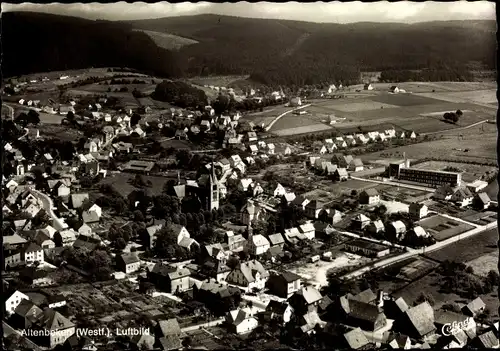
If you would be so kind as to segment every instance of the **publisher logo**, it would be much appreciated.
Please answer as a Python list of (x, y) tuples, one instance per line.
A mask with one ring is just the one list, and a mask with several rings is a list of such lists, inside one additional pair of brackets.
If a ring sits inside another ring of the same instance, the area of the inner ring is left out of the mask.
[(472, 325), (472, 318), (468, 317), (470, 318), (468, 318), (461, 322), (457, 322), (447, 323), (443, 325), (442, 330), (442, 334), (445, 336), (450, 336), (458, 334), (461, 330), (465, 330), (466, 329), (470, 326)]

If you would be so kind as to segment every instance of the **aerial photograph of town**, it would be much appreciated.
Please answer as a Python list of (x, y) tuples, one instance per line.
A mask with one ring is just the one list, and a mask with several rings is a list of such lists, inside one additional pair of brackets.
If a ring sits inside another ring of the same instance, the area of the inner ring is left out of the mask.
[(497, 30), (494, 2), (405, 2), (257, 3), (148, 3), (2, 4), (1, 68), (2, 212), (2, 350), (133, 350), (329, 350), (499, 348), (499, 314), (497, 112)]

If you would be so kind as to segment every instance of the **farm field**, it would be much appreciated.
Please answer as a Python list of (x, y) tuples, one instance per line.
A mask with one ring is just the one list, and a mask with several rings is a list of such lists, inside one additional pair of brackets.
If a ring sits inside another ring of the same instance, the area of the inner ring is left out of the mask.
[(465, 263), (473, 260), (483, 255), (494, 252), (498, 252), (497, 242), (498, 240), (498, 232), (497, 228), (494, 228), (478, 234), (449, 245), (439, 250), (426, 254), (427, 257), (439, 261), (450, 260), (452, 261)]
[(403, 280), (412, 281), (422, 276), (431, 271), (439, 265), (439, 263), (429, 259), (423, 257), (419, 257), (419, 258), (407, 264), (401, 268), (399, 273), (396, 277)]
[(427, 161), (411, 167), (418, 169), (427, 169), (441, 171), (445, 171), (447, 167), (451, 167), (456, 168), (463, 172), (462, 175), (462, 180), (465, 182), (472, 182), (477, 179), (480, 179), (484, 174), (497, 171), (499, 169), (496, 167), (489, 167), (481, 165), (461, 163), (457, 162), (446, 161)]
[(393, 94), (391, 93), (373, 95), (370, 99), (375, 102), (403, 107), (425, 105), (438, 104), (442, 103), (442, 101), (428, 97), (420, 96), (412, 94), (404, 93)]
[(184, 46), (190, 45), (198, 43), (198, 41), (191, 39), (186, 38), (171, 34), (158, 32), (154, 31), (134, 29), (136, 31), (141, 31), (148, 35), (158, 46), (170, 50), (178, 50)]
[[(153, 89), (154, 90), (157, 84), (115, 84), (111, 85), (100, 83), (94, 83), (96, 84), (91, 84), (83, 86), (78, 87), (77, 90), (81, 90), (91, 92), (100, 93), (113, 93), (115, 89), (119, 89), (122, 87), (126, 87), (130, 95), (134, 89), (141, 91), (149, 90)], [(110, 91), (108, 92), (108, 88)]]
[(460, 234), (465, 232), (474, 228), (473, 226), (447, 218), (437, 215), (424, 219), (418, 222), (418, 224), (434, 237), (438, 241), (442, 241)]
[[(473, 161), (486, 163), (497, 162), (496, 152), (497, 138), (496, 125), (486, 123), (479, 126), (459, 131), (453, 131), (443, 132), (443, 138), (438, 140), (427, 142), (403, 146), (360, 156), (365, 163), (371, 160), (379, 160), (383, 158), (400, 158), (404, 152), (408, 158), (418, 159), (424, 157), (428, 157), (452, 161), (463, 162)], [(466, 153), (463, 151), (466, 147), (469, 151)], [(460, 134), (464, 138), (459, 138)]]
[(230, 84), (236, 81), (248, 79), (249, 76), (243, 75), (241, 76), (237, 75), (232, 76), (219, 76), (201, 77), (197, 77), (188, 79), (188, 81), (194, 84), (203, 86), (206, 85), (210, 85), (222, 87), (229, 87)]
[[(288, 136), (293, 135), (310, 133), (329, 130), (331, 129), (331, 127), (327, 125), (323, 124), (311, 124), (309, 125), (301, 126), (273, 131), (272, 133), (279, 136)], [(273, 125), (273, 129), (275, 129), (274, 127)]]
[(427, 92), (431, 93), (434, 89), (435, 92), (447, 92), (470, 91), (492, 89), (496, 89), (496, 82), (405, 82), (401, 83), (373, 83), (374, 91), (388, 91), (391, 86), (396, 85), (408, 92), (417, 93), (423, 93)]
[(498, 103), (496, 96), (496, 89), (490, 89), (486, 90), (465, 91), (453, 92), (426, 93), (418, 93), (418, 96), (425, 97), (433, 97), (441, 100), (460, 103), (465, 101), (479, 104), (492, 105), (492, 107), (496, 107)]
[(467, 265), (473, 268), (475, 274), (482, 276), (487, 276), (488, 272), (492, 270), (498, 272), (498, 251), (492, 252), (484, 255), (468, 262), (467, 261)]

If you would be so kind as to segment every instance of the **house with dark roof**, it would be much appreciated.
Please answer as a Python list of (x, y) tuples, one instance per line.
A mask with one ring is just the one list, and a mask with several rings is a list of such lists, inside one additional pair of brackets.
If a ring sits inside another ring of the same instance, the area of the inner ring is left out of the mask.
[(200, 268), (200, 273), (209, 278), (210, 279), (214, 279), (218, 282), (225, 282), (227, 277), (231, 270), (223, 261), (218, 260), (214, 258), (207, 258), (203, 263)]
[(387, 319), (384, 313), (379, 310), (378, 306), (359, 300), (352, 298), (347, 298), (347, 304), (342, 304), (343, 311), (346, 315), (346, 323), (354, 327), (358, 327), (366, 331), (374, 332), (386, 326), (387, 322)]
[(471, 204), (472, 204), (474, 196), (473, 195), (469, 189), (465, 187), (459, 187), (459, 188), (455, 190), (454, 194), (451, 196), (450, 201), (461, 207), (465, 207)]
[(140, 268), (141, 263), (139, 258), (138, 258), (137, 254), (133, 253), (124, 253), (126, 254), (117, 255), (117, 266), (119, 270), (127, 274), (135, 272), (139, 270)]
[(380, 196), (378, 192), (375, 188), (370, 188), (365, 190), (364, 190), (360, 193), (359, 198), (360, 205), (361, 204), (370, 205), (374, 205), (379, 203), (380, 201)]
[(307, 334), (311, 334), (315, 332), (315, 327), (323, 328), (326, 324), (326, 322), (322, 321), (317, 312), (318, 311), (309, 311), (301, 315), (296, 318), (296, 323), (299, 327), (302, 332)]
[(428, 214), (428, 208), (425, 204), (419, 203), (413, 203), (409, 205), (409, 214), (411, 218), (415, 220), (419, 220), (427, 216)]
[(186, 291), (190, 289), (190, 280), (191, 270), (184, 268), (180, 268), (168, 273), (165, 278), (165, 287), (166, 287), (165, 291), (169, 293), (175, 293), (182, 292)]
[(48, 336), (45, 332), (43, 336), (37, 337), (33, 341), (41, 346), (45, 346), (51, 349), (58, 345), (62, 345), (71, 335), (75, 334), (75, 324), (58, 312), (50, 308), (45, 308), (42, 314), (38, 316), (37, 320), (33, 328), (37, 330), (49, 330)]
[(493, 330), (491, 330), (487, 332), (480, 335), (473, 341), (473, 345), (481, 349), (495, 349), (499, 348), (500, 344), (499, 340), (497, 336)]
[(305, 213), (307, 217), (317, 219), (320, 213), (324, 206), (324, 203), (318, 200), (311, 200), (305, 207)]
[(398, 320), (402, 319), (405, 315), (405, 312), (410, 308), (402, 297), (396, 298), (398, 299), (391, 298), (383, 301), (384, 305), (383, 303), (384, 312), (389, 319)]
[(193, 290), (194, 296), (196, 300), (201, 302), (213, 312), (217, 315), (223, 315), (233, 309), (237, 308), (241, 300), (241, 292), (239, 288), (220, 283), (213, 280), (209, 280), (203, 282), (200, 286), (194, 285)]
[(294, 310), (297, 315), (302, 315), (312, 311), (317, 311), (317, 307), (322, 299), (321, 293), (315, 288), (311, 286), (306, 286), (308, 287), (303, 287), (292, 295), (288, 300), (290, 304)]
[(43, 311), (31, 301), (26, 299), (22, 299), (18, 305), (14, 310), (12, 317), (11, 315), (10, 324), (15, 328), (21, 329), (25, 329), (32, 328), (33, 324), (37, 322), (39, 316), (43, 314)]
[(264, 320), (277, 320), (281, 325), (285, 325), (287, 323), (291, 320), (293, 314), (293, 310), (291, 306), (286, 302), (282, 302), (275, 300), (271, 300), (268, 304), (264, 313), (263, 314)]
[(271, 293), (277, 296), (285, 298), (289, 298), (301, 288), (301, 277), (291, 272), (283, 272), (279, 273), (275, 273), (271, 274), (268, 280), (267, 285)]
[(482, 192), (477, 194), (474, 198), (472, 203), (474, 208), (478, 210), (487, 210), (491, 203), (491, 201), (489, 197), (486, 193)]

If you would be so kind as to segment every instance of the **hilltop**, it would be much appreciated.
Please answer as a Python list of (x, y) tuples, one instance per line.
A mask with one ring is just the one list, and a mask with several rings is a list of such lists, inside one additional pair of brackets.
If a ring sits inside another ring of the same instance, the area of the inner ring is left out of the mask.
[(471, 80), (467, 72), (471, 62), (485, 70), (495, 69), (496, 27), (495, 21), (449, 21), (412, 24), (367, 22), (350, 24), (317, 23), (283, 20), (243, 18), (214, 15), (203, 15), (116, 22), (87, 20), (69, 17), (32, 13), (11, 12), (3, 15), (4, 75), (8, 76), (40, 71), (109, 66), (127, 66), (168, 77), (220, 75), (249, 75), (254, 81), (271, 85), (294, 85), (313, 84), (335, 81), (358, 82), (360, 71), (393, 71), (390, 76), (399, 75), (398, 71), (431, 69), (431, 73), (423, 72), (421, 80)]

